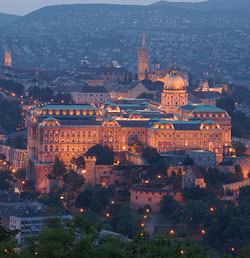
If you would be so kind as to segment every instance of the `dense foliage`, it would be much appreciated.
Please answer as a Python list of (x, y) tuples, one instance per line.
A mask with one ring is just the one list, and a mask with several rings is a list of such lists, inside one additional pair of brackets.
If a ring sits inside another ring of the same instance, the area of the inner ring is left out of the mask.
[(222, 97), (217, 101), (216, 105), (221, 108), (227, 111), (231, 117), (232, 119), (232, 136), (242, 137), (245, 138), (250, 138), (250, 118), (248, 117), (243, 113), (236, 110), (235, 107), (238, 104), (246, 104), (250, 105), (250, 91), (248, 88), (244, 87), (238, 87), (234, 86), (234, 87), (231, 86), (232, 90), (231, 88), (228, 93), (224, 93)]
[(114, 154), (113, 150), (112, 150), (107, 146), (103, 146), (99, 144), (96, 145), (92, 147), (87, 151), (86, 155), (93, 156), (97, 156), (97, 159), (96, 164), (99, 165), (112, 165), (114, 161)]
[(24, 90), (24, 86), (21, 84), (17, 82), (11, 81), (13, 80), (8, 80), (0, 79), (0, 88), (4, 90), (6, 90), (11, 93), (15, 93), (15, 94), (20, 96), (21, 95), (22, 95)]
[(0, 120), (0, 126), (5, 129), (7, 133), (10, 133), (16, 131), (16, 129), (21, 123), (22, 119), (21, 114), (21, 110), (20, 106), (17, 102), (13, 101), (1, 100), (0, 103), (0, 115), (1, 113)]
[(174, 258), (183, 257), (202, 258), (211, 257), (207, 250), (196, 245), (192, 241), (183, 242), (167, 237), (155, 238), (151, 238), (143, 234), (130, 242), (124, 241), (125, 239), (121, 236), (114, 236), (110, 235), (103, 238), (100, 234), (99, 227), (96, 227), (89, 223), (83, 216), (80, 216), (75, 218), (64, 227), (62, 225), (59, 220), (48, 221), (48, 229), (44, 230), (39, 236), (30, 239), (20, 252), (15, 252), (13, 248), (18, 246), (12, 239), (8, 232), (5, 231), (0, 240), (0, 250), (1, 256), (15, 258), (21, 257), (26, 258), (38, 257), (43, 258), (87, 258), (108, 258), (112, 257), (121, 258), (135, 258), (139, 257), (148, 258), (154, 257), (161, 258), (169, 257)]

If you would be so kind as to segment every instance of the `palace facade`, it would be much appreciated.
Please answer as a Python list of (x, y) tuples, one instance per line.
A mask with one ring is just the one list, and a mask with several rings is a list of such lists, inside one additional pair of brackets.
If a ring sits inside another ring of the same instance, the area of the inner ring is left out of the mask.
[(97, 144), (107, 145), (116, 152), (127, 151), (131, 142), (136, 140), (147, 146), (155, 147), (160, 152), (166, 152), (176, 150), (194, 149), (199, 150), (208, 150), (216, 153), (217, 162), (223, 161), (223, 147), (231, 145), (231, 131), (230, 118), (226, 112), (220, 109), (204, 105), (198, 106), (186, 106), (179, 108), (174, 117), (170, 118), (166, 116), (160, 111), (151, 110), (151, 115), (149, 110), (139, 110), (135, 111), (131, 107), (138, 109), (143, 106), (147, 109), (146, 104), (141, 105), (131, 105), (121, 104), (118, 114), (115, 112), (110, 112), (110, 108), (119, 107), (119, 104), (114, 104), (109, 102), (99, 109), (90, 105), (48, 105), (39, 107), (31, 110), (27, 118), (28, 130), (28, 161), (27, 178), (36, 181), (37, 188), (39, 189), (39, 185), (52, 169), (56, 155), (67, 164), (71, 164), (71, 159), (85, 154), (89, 148)]

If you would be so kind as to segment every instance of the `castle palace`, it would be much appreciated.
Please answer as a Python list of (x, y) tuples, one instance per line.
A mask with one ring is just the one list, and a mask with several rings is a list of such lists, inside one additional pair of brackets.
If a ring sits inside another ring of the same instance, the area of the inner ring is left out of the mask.
[(138, 100), (134, 100), (134, 103), (118, 103), (106, 102), (99, 108), (89, 105), (49, 105), (41, 106), (29, 111), (27, 116), (28, 134), (27, 179), (35, 181), (37, 190), (45, 191), (46, 185), (44, 180), (48, 176), (52, 169), (56, 155), (67, 164), (71, 164), (71, 159), (85, 154), (89, 148), (97, 144), (106, 145), (113, 149), (114, 152), (120, 152), (128, 150), (130, 143), (137, 141), (141, 142), (145, 146), (155, 147), (160, 152), (166, 152), (176, 150), (208, 150), (216, 153), (217, 162), (221, 162), (226, 151), (231, 145), (231, 119), (227, 112), (219, 108), (206, 105), (188, 105), (188, 95), (186, 91), (186, 86), (182, 78), (175, 73), (166, 78), (163, 92), (161, 105), (157, 106), (153, 103)]

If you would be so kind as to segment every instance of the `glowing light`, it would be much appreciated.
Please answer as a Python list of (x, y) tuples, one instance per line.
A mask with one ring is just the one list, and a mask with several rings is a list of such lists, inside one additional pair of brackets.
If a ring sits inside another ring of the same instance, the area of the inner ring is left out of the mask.
[(173, 235), (174, 233), (175, 235), (175, 232), (172, 228), (169, 232), (169, 234)]
[(148, 216), (144, 215), (144, 219), (148, 218), (146, 217)]
[(106, 217), (110, 217), (110, 213), (106, 213)]
[(111, 203), (112, 204), (116, 203), (112, 200)]
[(150, 211), (150, 209), (147, 208), (146, 211), (148, 214)]
[(60, 199), (63, 200), (64, 198), (63, 194), (62, 196), (61, 194)]
[(203, 228), (201, 231), (202, 234), (206, 234), (206, 232)]
[(22, 184), (25, 184), (25, 181), (22, 181)]
[(85, 174), (87, 171), (86, 170), (82, 170), (82, 174)]
[(146, 225), (143, 223), (141, 223), (141, 227), (144, 227)]
[(180, 253), (183, 254), (184, 254), (184, 250), (181, 250)]
[(80, 212), (83, 213), (84, 211), (84, 209), (82, 208), (80, 208)]
[(147, 180), (144, 182), (147, 184), (150, 182)]
[(234, 252), (235, 250), (234, 246), (233, 248), (232, 246), (231, 251)]
[(214, 206), (213, 208), (212, 206), (210, 209), (211, 212), (214, 212), (215, 210)]

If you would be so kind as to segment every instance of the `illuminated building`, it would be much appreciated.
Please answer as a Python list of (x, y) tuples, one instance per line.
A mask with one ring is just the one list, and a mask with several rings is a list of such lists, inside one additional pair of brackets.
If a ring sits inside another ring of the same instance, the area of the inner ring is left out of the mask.
[(8, 67), (12, 67), (12, 53), (9, 51), (5, 51), (5, 61), (4, 66)]
[[(56, 155), (67, 164), (70, 164), (73, 157), (77, 157), (86, 153), (88, 149), (97, 144), (106, 145), (113, 149), (115, 152), (119, 152), (128, 150), (129, 144), (136, 140), (147, 146), (155, 147), (159, 152), (165, 152), (177, 150), (208, 150), (216, 153), (216, 159), (217, 163), (222, 161), (223, 157), (223, 147), (231, 145), (231, 121), (229, 116), (224, 110), (213, 107), (203, 105), (197, 106), (192, 106), (188, 105), (180, 108), (173, 119), (165, 116), (169, 114), (163, 114), (159, 111), (153, 111), (139, 110), (143, 107), (146, 108), (145, 103), (141, 104), (119, 104), (107, 103), (99, 109), (89, 105), (50, 105), (39, 107), (29, 111), (27, 125), (28, 123), (28, 152), (27, 179), (35, 180), (38, 190), (45, 189), (47, 175), (51, 172)], [(137, 111), (130, 110), (133, 106)], [(154, 118), (150, 117), (152, 111)]]
[(143, 35), (142, 48), (139, 49), (138, 54), (138, 80), (141, 81), (147, 78), (146, 77), (146, 76), (149, 71), (149, 52), (147, 48), (146, 49), (146, 44), (145, 33), (143, 33)]
[(182, 106), (184, 106), (188, 104), (188, 94), (186, 89), (187, 85), (183, 77), (180, 75), (175, 71), (173, 71), (171, 75), (167, 75), (165, 78), (163, 94), (162, 92), (161, 97), (161, 110), (165, 111), (167, 113), (175, 113)]

